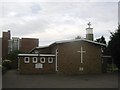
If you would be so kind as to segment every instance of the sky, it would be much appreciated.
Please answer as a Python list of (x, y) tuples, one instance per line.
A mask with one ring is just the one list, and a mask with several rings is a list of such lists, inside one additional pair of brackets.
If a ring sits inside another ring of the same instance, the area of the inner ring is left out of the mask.
[(103, 35), (106, 39), (109, 42), (110, 32), (114, 32), (117, 28), (118, 24), (118, 2), (119, 0), (74, 0), (1, 0), (0, 3), (0, 37), (2, 37), (2, 32), (5, 31), (11, 30), (12, 37), (18, 37), (23, 38), (21, 37), (35, 38), (39, 38), (40, 44), (40, 46), (47, 45), (48, 45), (56, 41), (72, 39), (73, 39), (78, 35), (85, 39), (86, 28), (88, 27), (86, 23), (91, 22), (94, 34), (94, 39), (100, 38)]

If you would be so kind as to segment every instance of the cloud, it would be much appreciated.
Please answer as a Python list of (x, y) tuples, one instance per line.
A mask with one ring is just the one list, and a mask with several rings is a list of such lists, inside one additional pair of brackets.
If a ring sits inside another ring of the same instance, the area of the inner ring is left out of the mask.
[(39, 4), (35, 3), (33, 3), (33, 6), (32, 4), (31, 9), (32, 13), (37, 14), (40, 12), (41, 8)]
[(120, 2), (119, 0), (118, 7), (118, 22), (120, 26)]
[(16, 0), (18, 1), (14, 0), (1, 0), (1, 2), (118, 2), (120, 0)]
[(2, 2), (2, 7), (0, 7), (0, 11), (1, 9), (3, 11), (1, 15), (0, 16), (0, 29), (2, 30), (6, 30), (11, 29), (12, 33), (13, 36), (24, 37), (32, 37), (39, 38), (42, 45), (47, 44), (48, 44), (57, 40), (70, 39), (71, 39), (79, 35), (83, 37), (85, 37), (85, 28), (87, 27), (87, 23), (90, 21), (92, 22), (92, 26), (94, 29), (95, 34), (95, 38), (97, 38), (101, 36), (102, 35), (106, 36), (107, 38), (109, 37), (109, 33), (108, 30), (114, 31), (117, 26), (117, 18), (118, 20), (117, 11), (117, 3), (113, 2), (107, 3), (106, 2), (102, 3), (94, 2), (96, 3), (76, 2), (31, 2)]
[(29, 16), (34, 16), (38, 14), (39, 14), (39, 13), (41, 9), (40, 4), (39, 4), (32, 2), (27, 2), (29, 3), (25, 2), (19, 2), (21, 3), (17, 2), (2, 2), (0, 3), (1, 7), (0, 8), (1, 12), (0, 17), (9, 17), (9, 18), (13, 17), (17, 18), (16, 17), (20, 18), (18, 17)]

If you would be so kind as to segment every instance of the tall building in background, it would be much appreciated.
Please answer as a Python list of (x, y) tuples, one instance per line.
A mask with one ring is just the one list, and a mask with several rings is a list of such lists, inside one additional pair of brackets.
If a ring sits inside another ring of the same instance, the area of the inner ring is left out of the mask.
[(39, 39), (31, 38), (22, 38), (20, 44), (21, 42), (21, 46), (20, 51), (23, 52), (27, 53), (28, 52), (33, 49), (33, 48), (38, 47), (39, 43)]
[(7, 42), (9, 42), (8, 49), (8, 53), (10, 53), (12, 51), (18, 50), (24, 53), (26, 53), (33, 49), (33, 48), (38, 47), (39, 41), (38, 39), (32, 38), (23, 38), (21, 39), (17, 37), (13, 37), (12, 39)]
[(12, 37), (12, 39), (7, 42), (9, 42), (8, 49), (8, 53), (12, 52), (10, 51), (20, 50), (20, 39), (17, 37)]
[(2, 59), (6, 59), (6, 58), (8, 54), (8, 45), (9, 43), (8, 42), (11, 38), (11, 34), (9, 29), (8, 32), (3, 32), (2, 37)]
[(2, 39), (2, 58), (3, 60), (6, 59), (8, 54), (12, 51), (18, 50), (24, 53), (26, 53), (33, 49), (33, 48), (38, 47), (39, 43), (39, 39), (33, 38), (24, 38), (20, 39), (19, 37), (12, 37), (12, 38), (11, 40), (11, 35), (10, 31), (6, 32), (3, 32)]

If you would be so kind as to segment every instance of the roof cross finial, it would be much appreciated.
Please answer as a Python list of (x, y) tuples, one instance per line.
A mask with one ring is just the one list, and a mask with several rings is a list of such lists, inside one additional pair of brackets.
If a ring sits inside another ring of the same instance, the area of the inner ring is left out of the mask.
[(91, 22), (88, 23), (89, 29), (91, 25)]

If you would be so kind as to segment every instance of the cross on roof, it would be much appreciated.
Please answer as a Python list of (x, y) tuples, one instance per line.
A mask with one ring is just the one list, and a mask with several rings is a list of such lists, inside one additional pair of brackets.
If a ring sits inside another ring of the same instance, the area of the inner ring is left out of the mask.
[(91, 25), (91, 22), (88, 23), (89, 29)]

